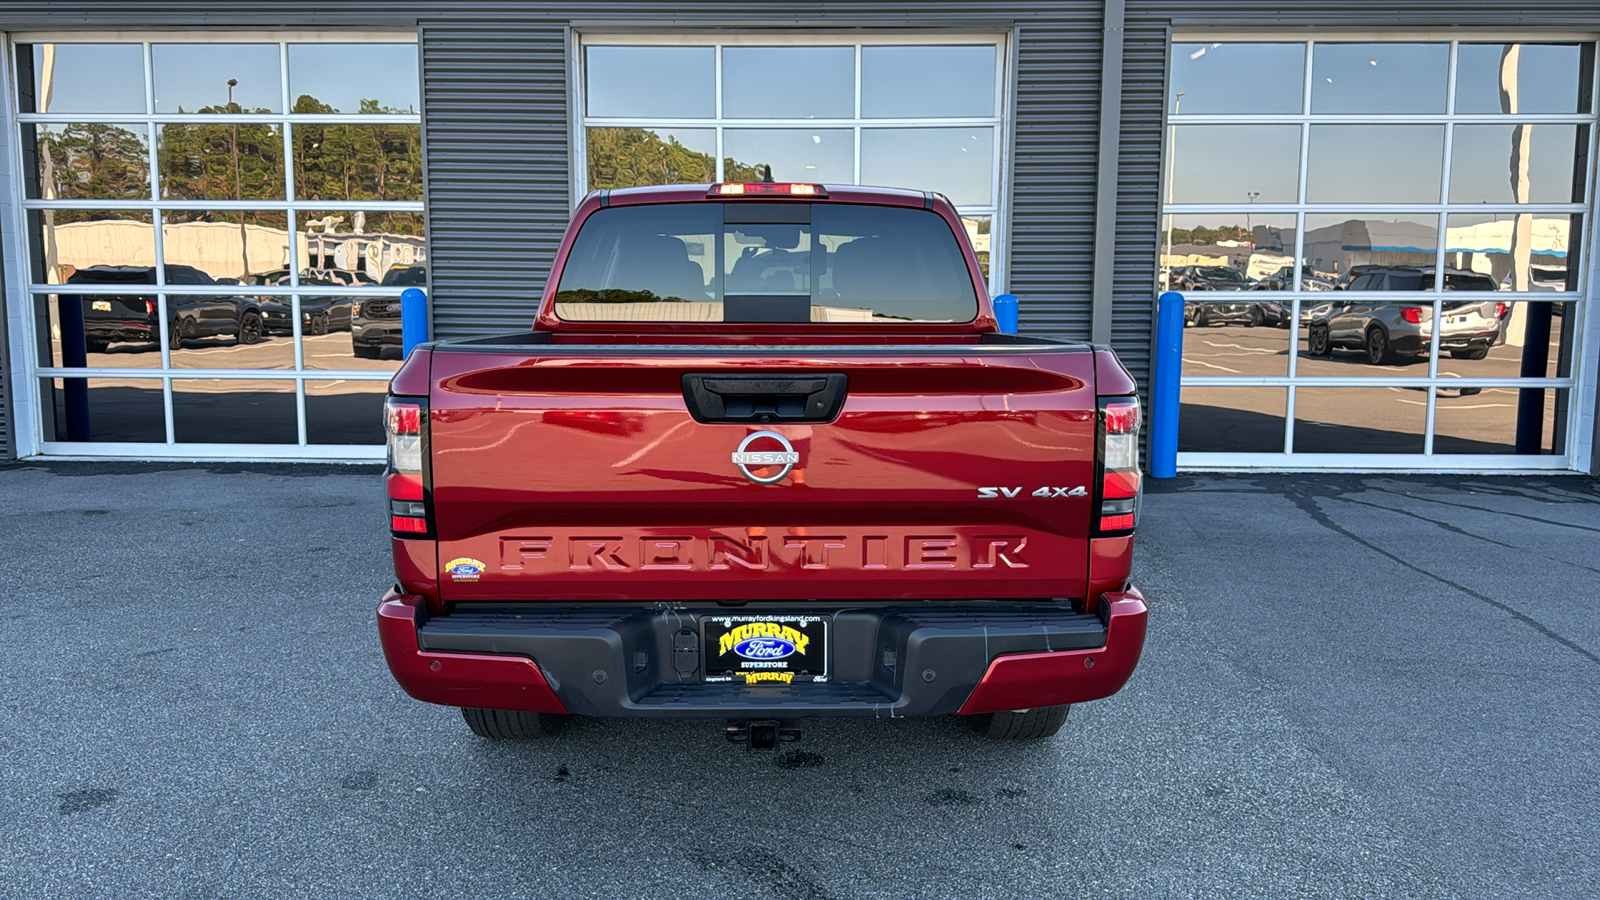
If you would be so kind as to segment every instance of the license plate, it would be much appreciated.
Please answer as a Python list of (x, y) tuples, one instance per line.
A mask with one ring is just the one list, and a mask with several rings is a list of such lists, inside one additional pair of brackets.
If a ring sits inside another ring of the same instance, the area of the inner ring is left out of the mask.
[(91, 306), (94, 311), (103, 311), (107, 312), (111, 311), (111, 305), (109, 301), (101, 301), (97, 300), (92, 302)]
[(701, 617), (705, 681), (740, 682), (745, 684), (811, 682), (827, 681), (829, 674), (829, 618), (821, 616), (787, 615), (720, 615)]

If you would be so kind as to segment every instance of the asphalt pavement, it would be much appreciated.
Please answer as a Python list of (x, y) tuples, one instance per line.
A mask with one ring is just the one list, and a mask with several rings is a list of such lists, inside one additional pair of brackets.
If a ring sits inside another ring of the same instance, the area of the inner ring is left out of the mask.
[(1134, 578), (1153, 606), (1144, 661), (1122, 694), (1074, 709), (1059, 737), (1042, 743), (986, 743), (956, 720), (811, 720), (800, 743), (758, 755), (724, 742), (720, 722), (586, 720), (554, 739), (504, 744), (474, 738), (453, 710), (410, 701), (387, 675), (376, 640), (372, 610), (391, 577), (376, 470), (360, 467), (52, 463), (0, 466), (0, 897), (535, 897), (1585, 897), (1600, 883), (1600, 482), (1578, 477), (1216, 476), (1153, 486), (1146, 496)]

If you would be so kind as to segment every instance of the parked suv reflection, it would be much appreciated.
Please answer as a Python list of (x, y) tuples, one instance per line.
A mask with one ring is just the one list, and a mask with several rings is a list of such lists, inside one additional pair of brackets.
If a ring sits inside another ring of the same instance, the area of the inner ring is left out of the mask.
[[(1250, 289), (1251, 285), (1242, 272), (1227, 266), (1183, 266), (1173, 271), (1170, 281), (1173, 290), (1188, 292), (1210, 291), (1239, 292)], [(1262, 324), (1262, 311), (1255, 303), (1239, 301), (1207, 301), (1189, 301), (1185, 307), (1185, 324), (1202, 327), (1225, 323)]]
[[(179, 349), (184, 339), (222, 335), (235, 337), (239, 343), (252, 344), (262, 339), (263, 327), (258, 301), (247, 297), (180, 294), (167, 295), (169, 347)], [(152, 292), (126, 295), (81, 295), (86, 349), (103, 353), (113, 342), (152, 343), (159, 341), (159, 314), (156, 294)], [(94, 266), (74, 271), (67, 284), (120, 285), (155, 285), (155, 271), (153, 266)], [(182, 265), (167, 265), (164, 272), (166, 283), (173, 285), (215, 285), (215, 281), (203, 271)]]
[[(351, 326), (352, 301), (347, 297), (308, 295), (302, 294), (300, 300), (302, 334), (321, 335), (332, 331), (349, 330)], [(340, 271), (307, 269), (300, 273), (299, 282), (302, 287), (339, 287), (351, 285), (365, 286), (373, 283), (365, 274)], [(284, 296), (262, 297), (261, 306), (268, 333), (287, 335), (293, 333), (291, 298)], [(282, 285), (288, 284), (287, 270), (281, 270), (264, 277), (276, 279), (259, 283)]]
[[(1435, 330), (1431, 306), (1376, 298), (1339, 300), (1313, 307), (1307, 314), (1307, 351), (1311, 356), (1328, 357), (1336, 349), (1363, 350), (1370, 365), (1394, 365), (1408, 358), (1427, 358)], [(1441, 305), (1443, 324), (1437, 329), (1441, 350), (1458, 359), (1484, 359), (1500, 335), (1500, 319), (1505, 315), (1505, 304), (1493, 301), (1445, 300)], [(1435, 270), (1431, 267), (1368, 267), (1350, 282), (1350, 291), (1427, 291), (1434, 285)], [(1495, 291), (1496, 285), (1492, 277), (1467, 270), (1447, 269), (1444, 274), (1446, 291)]]

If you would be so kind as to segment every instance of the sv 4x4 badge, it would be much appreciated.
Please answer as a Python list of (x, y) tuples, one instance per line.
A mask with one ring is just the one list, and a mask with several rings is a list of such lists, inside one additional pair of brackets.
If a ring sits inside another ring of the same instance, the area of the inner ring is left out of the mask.
[[(1088, 497), (1087, 487), (1042, 486), (1027, 495), (1034, 498), (1047, 498)], [(1024, 488), (1020, 487), (978, 487), (977, 499), (1015, 499), (1022, 495)]]

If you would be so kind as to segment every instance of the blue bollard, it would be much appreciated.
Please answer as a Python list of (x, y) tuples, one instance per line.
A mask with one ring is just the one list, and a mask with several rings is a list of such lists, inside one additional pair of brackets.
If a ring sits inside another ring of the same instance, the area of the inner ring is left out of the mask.
[(1178, 472), (1176, 464), (1184, 313), (1184, 299), (1181, 293), (1169, 291), (1161, 294), (1158, 300), (1157, 324), (1151, 388), (1151, 450), (1150, 473), (1153, 478), (1174, 478)]
[(419, 288), (411, 287), (401, 293), (401, 315), (403, 356), (408, 357), (415, 345), (428, 341), (428, 316), (425, 292)]
[(1002, 333), (1011, 334), (1017, 334), (1019, 325), (1018, 299), (1014, 294), (1004, 293), (993, 298), (992, 302), (999, 329)]

